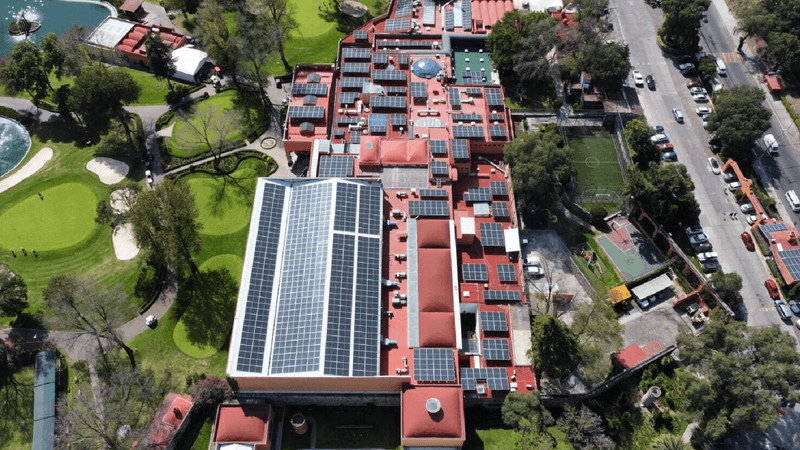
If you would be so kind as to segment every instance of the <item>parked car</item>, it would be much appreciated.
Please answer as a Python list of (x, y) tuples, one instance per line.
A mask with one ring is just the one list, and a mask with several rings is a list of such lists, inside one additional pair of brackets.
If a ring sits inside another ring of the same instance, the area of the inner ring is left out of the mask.
[(690, 88), (690, 92), (692, 95), (699, 94), (707, 94), (707, 91), (701, 86), (695, 86)]
[(648, 308), (652, 300), (654, 300), (654, 296), (652, 296), (642, 299), (638, 299), (638, 302), (642, 309), (644, 309)]
[(633, 76), (634, 82), (636, 86), (643, 86), (644, 84), (644, 80), (643, 76), (640, 71), (636, 70), (633, 71)]
[(780, 291), (777, 284), (775, 280), (770, 278), (766, 280), (764, 284), (771, 298), (776, 299), (776, 300), (781, 298)]
[(708, 137), (708, 141), (711, 151), (715, 153), (720, 151), (721, 149), (721, 141), (718, 137), (712, 136)]
[(800, 304), (796, 303), (795, 303), (790, 306), (790, 310), (796, 315), (800, 315)]
[(734, 192), (738, 191), (741, 187), (742, 186), (740, 182), (739, 181), (735, 181), (728, 184), (728, 189), (730, 192)]
[(678, 68), (683, 74), (687, 74), (694, 73), (696, 70), (696, 66), (692, 63), (682, 63), (684, 64), (679, 64)]
[(710, 260), (703, 264), (702, 268), (705, 273), (711, 273), (719, 271), (721, 268), (721, 266), (717, 260)]
[(650, 90), (656, 90), (656, 84), (652, 75), (647, 75), (646, 80), (647, 85)]
[(700, 87), (703, 85), (702, 84), (699, 79), (692, 79), (686, 83), (686, 87), (689, 88), (696, 87)]
[(706, 11), (702, 12), (702, 21), (706, 23), (708, 22), (708, 16)]
[(763, 141), (769, 153), (774, 154), (778, 152), (779, 145), (773, 134), (768, 134), (763, 137)]
[(738, 180), (738, 175), (734, 172), (724, 172), (723, 177), (723, 181), (728, 182), (732, 182)]
[(668, 142), (666, 143), (657, 144), (656, 148), (660, 150), (663, 152), (667, 152), (674, 151), (674, 144)]
[(661, 125), (657, 125), (659, 124), (655, 125), (654, 124), (653, 128), (656, 133), (664, 133), (664, 127)]
[(676, 153), (674, 152), (664, 152), (666, 153), (662, 153), (661, 158), (662, 161), (677, 161), (678, 157)]
[(650, 139), (652, 143), (656, 144), (664, 142), (669, 142), (669, 136), (665, 133), (660, 133), (651, 137)]
[(673, 115), (677, 123), (682, 123), (684, 122), (684, 118), (683, 114), (681, 110), (677, 108), (673, 108), (672, 111)]
[(702, 242), (704, 243), (695, 244), (693, 247), (695, 252), (697, 253), (711, 251), (713, 247), (712, 246), (709, 242)]
[(704, 263), (712, 260), (716, 260), (719, 258), (718, 257), (717, 253), (712, 251), (713, 252), (707, 252), (701, 253), (697, 255), (698, 259), (701, 263)]
[(692, 95), (693, 99), (697, 102), (707, 102), (708, 100), (708, 95), (703, 93), (697, 93), (699, 94), (694, 94)]
[(712, 112), (711, 108), (707, 106), (701, 106), (696, 108), (696, 113), (701, 116), (708, 115)]
[(754, 251), (755, 247), (754, 244), (752, 237), (748, 232), (744, 232), (741, 234), (741, 238), (744, 244), (748, 250), (753, 251)]
[[(746, 219), (749, 225), (752, 225), (760, 219), (757, 215), (748, 215)], [(765, 220), (769, 218), (766, 214), (762, 213), (760, 218)]]
[(782, 299), (776, 299), (774, 302), (777, 310), (782, 320), (791, 320), (791, 312), (786, 302)]
[(750, 203), (745, 203), (739, 206), (742, 212), (746, 214), (754, 211), (755, 210), (753, 205)]
[(701, 225), (697, 224), (686, 228), (685, 230), (687, 235), (691, 236), (694, 235), (703, 233), (703, 230)]
[(703, 119), (702, 125), (705, 130), (707, 128), (709, 123), (708, 120), (708, 116), (704, 116)]
[(715, 175), (719, 175), (721, 171), (721, 167), (718, 161), (715, 157), (710, 157), (708, 158), (709, 166), (710, 166), (712, 171)]
[(703, 233), (701, 233), (690, 237), (689, 240), (690, 244), (695, 245), (693, 244), (698, 244), (708, 242), (708, 237)]

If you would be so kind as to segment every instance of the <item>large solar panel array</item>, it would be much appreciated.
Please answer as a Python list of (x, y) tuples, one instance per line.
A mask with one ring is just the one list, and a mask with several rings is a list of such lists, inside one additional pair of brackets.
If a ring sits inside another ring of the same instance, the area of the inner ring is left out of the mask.
[[(411, 16), (412, 6), (412, 0), (398, 0), (396, 13), (395, 16), (398, 17), (407, 17)], [(387, 30), (388, 32), (388, 27)]]
[(486, 264), (462, 264), (462, 273), (464, 281), (473, 281), (484, 282), (488, 281), (488, 270)]
[(509, 208), (507, 202), (493, 202), (491, 205), (492, 210), (492, 214), (494, 217), (503, 218), (510, 217)]
[(482, 127), (478, 126), (453, 126), (452, 129), (453, 136), (456, 138), (484, 138), (484, 131)]
[(507, 332), (508, 330), (507, 316), (505, 312), (501, 311), (482, 311), (480, 313), (481, 329), (486, 332)]
[(502, 224), (486, 222), (480, 223), (481, 243), (484, 247), (505, 247), (505, 242)]
[(431, 155), (438, 156), (447, 156), (447, 144), (445, 140), (429, 140), (429, 147)]
[(478, 87), (467, 87), (466, 90), (466, 94), (472, 96), (478, 96), (482, 95), (482, 89)]
[(498, 277), (501, 282), (517, 282), (517, 277), (515, 267), (513, 264), (499, 264), (495, 267), (497, 268)]
[(472, 113), (472, 114), (461, 113), (457, 113), (452, 115), (453, 120), (456, 122), (482, 122), (483, 119), (481, 115)]
[(477, 381), (486, 382), (489, 389), (493, 391), (497, 391), (510, 390), (510, 386), (508, 378), (508, 374), (505, 368), (461, 368), (460, 373), (460, 377), (463, 391), (472, 391), (476, 390)]
[(340, 81), (342, 88), (347, 88), (351, 89), (355, 88), (358, 89), (362, 89), (364, 83), (368, 83), (370, 78), (362, 77), (345, 77), (340, 77)]
[(371, 56), (371, 51), (369, 48), (355, 47), (347, 47), (342, 50), (342, 57), (349, 59), (356, 59), (369, 60)]
[(521, 301), (521, 293), (517, 291), (499, 290), (485, 290), (483, 292), (484, 300), (489, 301)]
[(386, 53), (376, 53), (372, 54), (372, 63), (376, 65), (386, 65), (388, 62), (388, 54)]
[[(353, 164), (353, 158), (348, 156), (333, 156), (323, 155), (320, 157), (319, 176), (322, 177), (345, 177), (352, 176), (354, 171)], [(342, 185), (346, 187), (351, 185)]]
[(502, 98), (501, 94), (500, 89), (494, 88), (486, 88), (486, 102), (488, 106), (502, 106), (503, 104)]
[(477, 71), (465, 70), (461, 72), (463, 83), (466, 84), (481, 84), (483, 80), (483, 77), (481, 73)]
[(303, 96), (307, 95), (324, 96), (327, 94), (328, 85), (324, 84), (310, 83), (294, 83), (292, 86), (292, 95)]
[(491, 201), (491, 198), (489, 188), (469, 188), (464, 195), (464, 200), (468, 202), (487, 202)]
[[(356, 314), (353, 328), (353, 376), (375, 376), (379, 370), (378, 349), (379, 351), (380, 303), (375, 300), (380, 298), (381, 289), (378, 282), (380, 277), (380, 239), (363, 236), (358, 236), (358, 257), (359, 264), (356, 275), (356, 290), (355, 303), (356, 311), (363, 311)], [(374, 199), (368, 199), (365, 205), (365, 188), (361, 187), (361, 198), (359, 232), (364, 232), (365, 224), (364, 217), (368, 215), (372, 219), (366, 222), (367, 227), (379, 234), (382, 216), (371, 212), (380, 210), (381, 188), (372, 186), (366, 190), (374, 193), (367, 197), (378, 197), (377, 205)]]
[(365, 41), (368, 39), (368, 35), (367, 31), (363, 30), (357, 30), (355, 31), (354, 32), (354, 39), (357, 41)]
[(451, 106), (455, 109), (461, 109), (461, 103), (460, 92), (458, 88), (449, 88), (448, 91), (449, 99)]
[(358, 117), (338, 117), (336, 120), (337, 126), (346, 126), (359, 123), (360, 118)]
[(407, 124), (407, 118), (406, 114), (394, 113), (390, 115), (391, 126), (406, 126)]
[(392, 19), (387, 19), (385, 26), (385, 31), (389, 32), (392, 31), (405, 31), (409, 29), (411, 23), (409, 18), (396, 18)]
[(489, 128), (490, 136), (494, 138), (506, 138), (507, 136), (506, 129), (504, 126), (500, 125), (490, 125)]
[[(347, 376), (351, 373), (349, 361), (351, 345), (350, 340), (351, 329), (347, 326), (351, 324), (353, 304), (352, 300), (353, 292), (353, 285), (352, 281), (355, 263), (355, 237), (351, 235), (337, 233), (333, 234), (333, 243), (331, 257), (331, 277), (329, 295), (327, 338), (325, 349), (325, 355), (324, 372), (329, 375), (340, 376)], [(357, 201), (357, 186), (346, 186), (349, 188), (354, 187), (349, 194), (348, 202), (354, 205)], [(341, 192), (336, 202), (338, 208), (339, 198), (343, 197)]]
[(464, 31), (471, 31), (471, 22), (472, 18), (471, 9), (471, 0), (462, 0), (462, 27)]
[(430, 161), (430, 171), (433, 176), (446, 176), (449, 174), (448, 163), (445, 161)]
[(384, 88), (388, 96), (389, 95), (406, 95), (407, 92), (406, 87), (402, 86), (388, 86)]
[(454, 13), (452, 9), (448, 9), (446, 10), (445, 11), (445, 25), (444, 27), (446, 31), (452, 31), (454, 28)]
[[(402, 48), (406, 47), (419, 48), (428, 48), (432, 47), (432, 41), (428, 40), (406, 39), (396, 39), (392, 40), (388, 39), (383, 39), (377, 44), (381, 48)], [(407, 64), (407, 58), (404, 58), (402, 53), (398, 58), (400, 64), (403, 65)], [(402, 62), (405, 59), (406, 63)]]
[(435, 15), (436, 9), (434, 0), (424, 0), (423, 7), (423, 25), (430, 26), (434, 26), (436, 22), (435, 19)]
[(293, 106), (289, 106), (287, 115), (291, 118), (308, 119), (320, 119), (324, 117), (325, 109), (324, 107), (319, 107)]
[(448, 194), (447, 190), (443, 189), (420, 189), (419, 194), (421, 198), (447, 198)]
[(449, 217), (448, 201), (432, 200), (417, 200), (415, 201), (409, 201), (409, 215), (413, 217)]
[(468, 141), (464, 139), (452, 139), (451, 142), (451, 148), (452, 154), (454, 159), (459, 160), (469, 160), (469, 148)]
[(411, 82), (410, 87), (411, 97), (415, 99), (425, 99), (428, 97), (427, 93), (426, 84), (423, 82)]
[(352, 63), (346, 62), (341, 64), (341, 72), (344, 74), (368, 74), (371, 69), (369, 63)]
[(491, 181), (490, 186), (491, 196), (504, 196), (508, 195), (507, 184), (503, 181)]
[(386, 133), (387, 125), (387, 114), (370, 114), (369, 119), (369, 129), (371, 133)]
[(511, 359), (509, 344), (509, 341), (505, 339), (483, 339), (482, 342), (483, 356), (485, 360), (506, 361)]
[(250, 276), (238, 355), (237, 371), (260, 373), (263, 369), (265, 346), (276, 266), (286, 187), (272, 183), (265, 183), (253, 254), (253, 265)]
[(406, 81), (406, 72), (397, 70), (372, 70), (371, 73), (372, 79), (376, 81)]
[(781, 261), (786, 267), (792, 276), (792, 277), (796, 279), (800, 278), (800, 250), (789, 250), (785, 251), (779, 251), (778, 253)]
[(448, 348), (415, 348), (413, 356), (414, 370), (414, 380), (418, 382), (455, 382), (456, 380), (453, 350)]
[(370, 96), (370, 105), (374, 108), (404, 109), (406, 108), (406, 98), (402, 97), (394, 96)]
[(360, 93), (351, 91), (342, 91), (339, 95), (339, 104), (354, 104), (359, 97)]

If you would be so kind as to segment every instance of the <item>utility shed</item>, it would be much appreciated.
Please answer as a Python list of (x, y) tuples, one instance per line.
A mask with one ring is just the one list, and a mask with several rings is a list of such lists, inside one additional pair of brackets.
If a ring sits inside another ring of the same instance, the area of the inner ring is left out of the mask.
[(667, 288), (671, 287), (673, 283), (667, 274), (664, 274), (656, 278), (633, 288), (631, 290), (634, 296), (639, 299), (643, 299), (656, 294)]

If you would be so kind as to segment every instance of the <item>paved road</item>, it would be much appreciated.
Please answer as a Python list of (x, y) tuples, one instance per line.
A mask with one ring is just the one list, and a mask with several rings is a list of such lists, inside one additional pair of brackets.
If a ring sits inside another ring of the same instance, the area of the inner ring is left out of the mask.
[[(744, 217), (732, 196), (728, 194), (721, 177), (711, 174), (707, 159), (711, 155), (707, 145), (708, 133), (702, 128), (702, 122), (695, 112), (697, 106), (685, 86), (686, 79), (677, 71), (677, 62), (664, 55), (658, 46), (655, 37), (663, 18), (661, 9), (653, 9), (641, 0), (613, 0), (613, 19), (619, 26), (624, 42), (630, 46), (632, 67), (655, 77), (658, 88), (654, 91), (643, 88), (637, 89), (649, 124), (663, 124), (675, 145), (680, 163), (685, 165), (695, 184), (695, 194), (702, 210), (700, 222), (710, 239), (725, 271), (739, 273), (743, 279), (742, 295), (745, 299), (748, 325), (765, 326), (775, 324), (794, 335), (795, 329), (781, 321), (763, 285), (768, 273), (766, 266), (757, 253), (747, 251), (741, 242), (740, 235), (747, 227)], [(717, 25), (716, 31), (712, 30), (716, 50), (735, 49), (730, 33), (724, 31), (724, 25)], [(727, 64), (730, 74), (726, 82), (748, 81), (746, 69), (741, 62), (733, 61)], [(721, 21), (717, 6), (725, 3), (715, 0), (709, 13), (709, 24), (714, 25)], [(681, 108), (686, 118), (685, 124), (675, 123), (671, 108)], [(731, 213), (738, 213), (739, 220), (731, 219)], [(749, 82), (755, 83), (751, 75)]]

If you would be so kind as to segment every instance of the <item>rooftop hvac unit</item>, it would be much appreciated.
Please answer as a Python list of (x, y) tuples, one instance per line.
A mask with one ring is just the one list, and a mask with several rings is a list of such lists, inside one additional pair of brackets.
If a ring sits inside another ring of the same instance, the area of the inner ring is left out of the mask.
[(398, 260), (405, 260), (407, 259), (407, 255), (405, 254), (396, 254), (395, 257)]
[(392, 211), (392, 215), (396, 217), (401, 217), (403, 212), (401, 210), (397, 209), (393, 210)]
[(401, 300), (406, 300), (407, 298), (407, 294), (404, 294), (396, 293), (394, 297)]
[(486, 389), (484, 385), (477, 385), (476, 388), (477, 394), (480, 395), (485, 395), (486, 393)]
[(404, 191), (400, 191), (402, 192), (397, 192), (396, 196), (399, 198), (404, 198), (408, 197), (408, 194)]
[(407, 273), (405, 272), (396, 272), (395, 275), (395, 277), (399, 279), (403, 279), (407, 277)]

